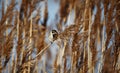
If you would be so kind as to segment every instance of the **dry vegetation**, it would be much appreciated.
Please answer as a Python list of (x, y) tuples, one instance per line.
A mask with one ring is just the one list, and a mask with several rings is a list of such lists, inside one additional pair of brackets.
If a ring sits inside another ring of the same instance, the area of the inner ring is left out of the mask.
[[(60, 6), (59, 11), (60, 19), (56, 26), (59, 33), (59, 37), (58, 38), (54, 43), (56, 43), (59, 48), (57, 53), (55, 59), (51, 65), (48, 65), (49, 60), (52, 58), (50, 48), (51, 44), (46, 43), (45, 40), (46, 34), (49, 30), (47, 26), (47, 22), (49, 17), (48, 9), (47, 0), (18, 0), (22, 2), (21, 3), (19, 8), (16, 7), (19, 5), (19, 1), (17, 4), (16, 0), (8, 0), (10, 4), (6, 5), (5, 6), (5, 1), (8, 1), (6, 0), (0, 0), (0, 34), (0, 73), (54, 73), (120, 73), (120, 1), (118, 0), (60, 0)], [(68, 16), (73, 9), (75, 17), (74, 22), (75, 23), (66, 27), (65, 27), (66, 23), (68, 20)], [(42, 10), (41, 8), (37, 8), (38, 4), (42, 2), (45, 2), (44, 16), (43, 23), (40, 24), (39, 22), (41, 18), (40, 13)], [(47, 59), (48, 60), (41, 61), (44, 55), (46, 55)], [(32, 17), (32, 14), (36, 9), (37, 13), (34, 17)], [(61, 29), (64, 27), (65, 29)]]

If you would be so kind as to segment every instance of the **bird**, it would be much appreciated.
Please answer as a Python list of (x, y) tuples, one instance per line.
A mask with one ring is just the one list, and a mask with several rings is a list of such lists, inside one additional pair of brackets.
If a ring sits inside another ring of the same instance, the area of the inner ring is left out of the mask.
[(52, 43), (56, 40), (58, 39), (58, 34), (57, 30), (52, 30), (51, 32), (50, 30), (49, 36), (50, 37), (48, 37), (51, 43)]

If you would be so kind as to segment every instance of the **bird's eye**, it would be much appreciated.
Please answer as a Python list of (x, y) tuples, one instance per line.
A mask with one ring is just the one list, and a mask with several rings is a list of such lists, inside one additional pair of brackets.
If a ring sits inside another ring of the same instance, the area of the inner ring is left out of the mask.
[(57, 33), (57, 31), (56, 30), (52, 30), (52, 33)]
[(52, 30), (52, 34), (58, 34), (58, 32), (56, 30)]

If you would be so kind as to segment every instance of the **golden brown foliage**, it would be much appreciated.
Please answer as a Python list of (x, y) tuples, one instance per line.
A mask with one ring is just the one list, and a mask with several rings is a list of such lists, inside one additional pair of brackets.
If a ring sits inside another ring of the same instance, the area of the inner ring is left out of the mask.
[[(17, 3), (17, 0), (9, 0), (9, 2), (6, 0), (0, 0), (0, 55), (0, 73), (4, 72), (19, 73), (43, 73), (47, 72), (62, 73), (119, 73), (120, 71), (120, 7), (120, 1), (118, 0), (60, 0), (59, 12), (58, 15), (60, 15), (60, 19), (57, 25), (54, 21), (52, 22), (56, 24), (58, 32), (58, 39), (57, 39), (52, 43), (48, 44), (44, 39), (49, 38), (45, 36), (50, 32), (49, 28), (47, 24), (49, 18), (48, 5), (48, 1), (46, 0), (20, 0)], [(67, 21), (69, 20), (70, 13), (73, 11), (74, 16), (70, 18), (74, 18), (74, 23), (72, 24), (67, 25)], [(54, 49), (56, 43), (58, 50), (56, 53), (55, 58), (54, 60), (50, 49)], [(46, 7), (42, 10), (43, 9), (37, 6), (44, 1)], [(44, 11), (43, 17), (43, 23), (40, 23), (41, 18), (42, 19), (40, 15), (41, 11)], [(37, 14), (33, 17), (33, 12), (37, 10)], [(18, 3), (21, 2), (20, 7)], [(44, 57), (47, 60), (43, 60)], [(52, 63), (51, 65), (51, 61), (52, 59)], [(61, 29), (64, 28), (66, 29)]]

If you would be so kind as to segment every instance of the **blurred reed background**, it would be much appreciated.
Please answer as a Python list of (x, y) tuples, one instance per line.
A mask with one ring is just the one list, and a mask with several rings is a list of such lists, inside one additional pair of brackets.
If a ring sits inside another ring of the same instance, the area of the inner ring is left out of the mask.
[[(0, 73), (120, 73), (120, 0), (0, 0)], [(55, 29), (58, 33), (58, 37), (52, 44), (49, 39), (50, 32)]]

